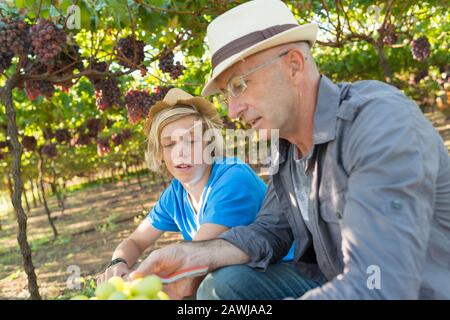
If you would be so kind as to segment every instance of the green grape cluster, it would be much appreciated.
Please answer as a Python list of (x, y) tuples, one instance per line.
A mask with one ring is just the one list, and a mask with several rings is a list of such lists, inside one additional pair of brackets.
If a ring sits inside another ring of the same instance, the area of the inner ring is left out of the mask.
[(125, 281), (120, 277), (116, 276), (109, 279), (108, 281), (101, 284), (95, 289), (95, 296), (89, 297), (85, 295), (77, 295), (71, 298), (71, 300), (170, 300), (169, 296), (164, 292), (162, 291), (163, 287), (162, 283), (159, 277), (155, 275), (151, 275), (146, 277), (137, 279), (130, 281)]

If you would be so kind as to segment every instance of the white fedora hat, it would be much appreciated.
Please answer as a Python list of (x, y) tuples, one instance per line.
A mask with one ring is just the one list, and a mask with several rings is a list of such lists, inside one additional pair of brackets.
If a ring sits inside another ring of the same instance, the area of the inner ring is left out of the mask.
[(253, 0), (240, 5), (226, 12), (219, 16), (210, 23), (207, 29), (207, 35), (211, 54), (212, 66), (212, 75), (202, 91), (202, 95), (208, 96), (220, 92), (214, 80), (224, 71), (240, 60), (263, 50), (283, 44), (300, 41), (308, 41), (311, 46), (315, 43), (318, 29), (318, 25), (313, 23), (300, 25), (286, 4), (279, 0)]

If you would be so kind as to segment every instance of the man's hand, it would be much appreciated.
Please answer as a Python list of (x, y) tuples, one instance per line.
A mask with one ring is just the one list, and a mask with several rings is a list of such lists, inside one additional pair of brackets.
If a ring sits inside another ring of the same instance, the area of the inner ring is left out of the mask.
[[(136, 270), (130, 274), (130, 278), (137, 278), (144, 277), (151, 274), (155, 274), (161, 277), (169, 277), (178, 272), (188, 269), (203, 267), (208, 267), (208, 271), (211, 272), (219, 268), (230, 265), (244, 264), (249, 262), (250, 258), (247, 254), (232, 244), (222, 239), (214, 239), (212, 240), (185, 242), (180, 244), (172, 245), (153, 251), (140, 265)], [(195, 293), (203, 278), (203, 276), (195, 278), (186, 278), (164, 286), (165, 292), (173, 299), (180, 299)]]
[(130, 273), (130, 271), (125, 263), (121, 262), (117, 264), (110, 267), (106, 269), (104, 273), (100, 275), (97, 279), (97, 286), (104, 282), (105, 282), (110, 278), (114, 276), (124, 277)]
[[(168, 277), (179, 271), (196, 267), (205, 266), (209, 266), (208, 256), (202, 255), (197, 255), (199, 248), (192, 243), (191, 245), (181, 244), (173, 245), (153, 251), (140, 265), (135, 271), (130, 274), (130, 277), (134, 279), (144, 277), (148, 275), (153, 274), (163, 277)], [(203, 277), (199, 277), (195, 278), (186, 278), (164, 286), (164, 291), (173, 299), (180, 299), (186, 296), (189, 296), (195, 293)]]

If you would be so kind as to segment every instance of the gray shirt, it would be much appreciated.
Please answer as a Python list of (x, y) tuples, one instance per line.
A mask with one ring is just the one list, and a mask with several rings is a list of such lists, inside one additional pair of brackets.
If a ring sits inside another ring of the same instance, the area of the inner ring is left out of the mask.
[(296, 199), (298, 205), (304, 221), (308, 226), (309, 218), (309, 211), (311, 207), (310, 202), (310, 198), (312, 178), (311, 174), (307, 172), (307, 163), (310, 159), (313, 152), (313, 147), (306, 156), (302, 157), (298, 154), (298, 149), (292, 146), (291, 151), (289, 156), (293, 157), (294, 165), (292, 173), (292, 177), (293, 183)]
[[(286, 254), (294, 241), (296, 246), (296, 254), (294, 262), (305, 276), (315, 280), (326, 279), (324, 285), (306, 293), (302, 299), (403, 299), (432, 298), (450, 299), (450, 157), (442, 139), (414, 102), (393, 87), (377, 81), (335, 84), (323, 75), (320, 82), (314, 125), (314, 151), (307, 163), (307, 169), (311, 176), (311, 183), (303, 181), (304, 177), (292, 177), (299, 172), (293, 157), (288, 157), (293, 147), (288, 141), (280, 140), (278, 160), (279, 170), (271, 177), (264, 202), (256, 220), (251, 225), (232, 228), (219, 236), (240, 248), (250, 256), (249, 266), (264, 269), (270, 264), (279, 262)], [(309, 208), (303, 210), (302, 190), (305, 186), (311, 185)], [(308, 220), (304, 219), (302, 211), (308, 211)]]

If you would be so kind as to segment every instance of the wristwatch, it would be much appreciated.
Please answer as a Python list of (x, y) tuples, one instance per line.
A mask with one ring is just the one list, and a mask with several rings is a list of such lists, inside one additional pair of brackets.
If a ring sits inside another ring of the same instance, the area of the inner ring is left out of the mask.
[(128, 268), (128, 264), (126, 260), (122, 258), (117, 258), (115, 259), (114, 259), (110, 262), (109, 263), (106, 267), (105, 270), (119, 263), (125, 263)]

